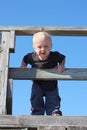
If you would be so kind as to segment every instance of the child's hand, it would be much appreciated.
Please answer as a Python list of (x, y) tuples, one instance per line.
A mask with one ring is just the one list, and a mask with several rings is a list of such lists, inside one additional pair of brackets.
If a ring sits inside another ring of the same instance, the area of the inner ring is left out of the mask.
[(20, 68), (23, 70), (24, 70), (28, 67), (26, 66), (21, 66)]
[(64, 65), (60, 65), (56, 67), (55, 67), (58, 71), (59, 72), (63, 72), (65, 69)]

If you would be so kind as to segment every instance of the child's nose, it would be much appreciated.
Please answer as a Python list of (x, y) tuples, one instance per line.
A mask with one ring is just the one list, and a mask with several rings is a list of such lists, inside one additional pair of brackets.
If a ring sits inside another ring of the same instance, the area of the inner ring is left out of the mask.
[(41, 49), (42, 51), (46, 49), (44, 48), (43, 46)]

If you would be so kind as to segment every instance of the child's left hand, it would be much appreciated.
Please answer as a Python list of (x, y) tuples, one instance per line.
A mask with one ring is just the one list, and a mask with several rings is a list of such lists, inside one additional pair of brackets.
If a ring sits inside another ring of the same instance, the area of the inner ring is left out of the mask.
[(56, 67), (55, 67), (58, 71), (59, 72), (63, 72), (65, 70), (65, 66), (64, 65), (60, 65)]

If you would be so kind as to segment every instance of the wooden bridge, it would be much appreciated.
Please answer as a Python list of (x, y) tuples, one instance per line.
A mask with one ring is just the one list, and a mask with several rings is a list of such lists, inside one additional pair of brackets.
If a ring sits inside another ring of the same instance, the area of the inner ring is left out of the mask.
[(1, 26), (0, 29), (0, 130), (4, 129), (9, 130), (13, 129), (22, 130), (31, 130), (35, 129), (40, 130), (87, 130), (87, 116), (72, 116), (74, 117), (68, 116), (62, 116), (58, 117), (52, 116), (24, 116), (13, 116), (12, 113), (12, 82), (15, 78), (16, 80), (39, 79), (47, 79), (51, 80), (55, 79), (62, 80), (87, 80), (87, 69), (85, 68), (70, 68), (66, 68), (66, 70), (62, 73), (57, 72), (55, 69), (46, 69), (42, 70), (36, 69), (27, 69), (24, 71), (23, 71), (19, 68), (9, 68), (9, 57), (10, 53), (14, 53), (15, 51), (15, 42), (16, 36), (21, 36), (25, 35), (30, 36), (39, 31), (45, 31), (54, 36), (87, 36), (87, 28), (85, 27), (49, 27), (35, 27), (31, 26), (17, 27), (6, 26), (8, 27)]

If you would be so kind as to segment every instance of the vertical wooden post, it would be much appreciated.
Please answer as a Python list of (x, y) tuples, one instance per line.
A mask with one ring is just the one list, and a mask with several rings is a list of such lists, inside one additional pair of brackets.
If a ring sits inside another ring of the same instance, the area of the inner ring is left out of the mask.
[(13, 79), (8, 79), (7, 89), (7, 93), (6, 104), (7, 114), (10, 115), (12, 114), (12, 89), (13, 83)]
[[(12, 92), (13, 80), (12, 79), (8, 79), (7, 89), (7, 93), (6, 104), (7, 114), (11, 115), (12, 113)], [(15, 36), (15, 30), (11, 30), (10, 33), (10, 37), (9, 50), (11, 53), (15, 52), (15, 41), (16, 37)]]
[(1, 32), (0, 34), (1, 38), (0, 47), (0, 114), (6, 114), (6, 102), (7, 88), (8, 75), (8, 71), (9, 57), (9, 50), (10, 36), (10, 32)]
[(10, 52), (15, 52), (15, 39), (16, 39), (15, 35), (15, 31), (13, 30), (11, 30), (10, 33), (10, 42), (9, 46)]

